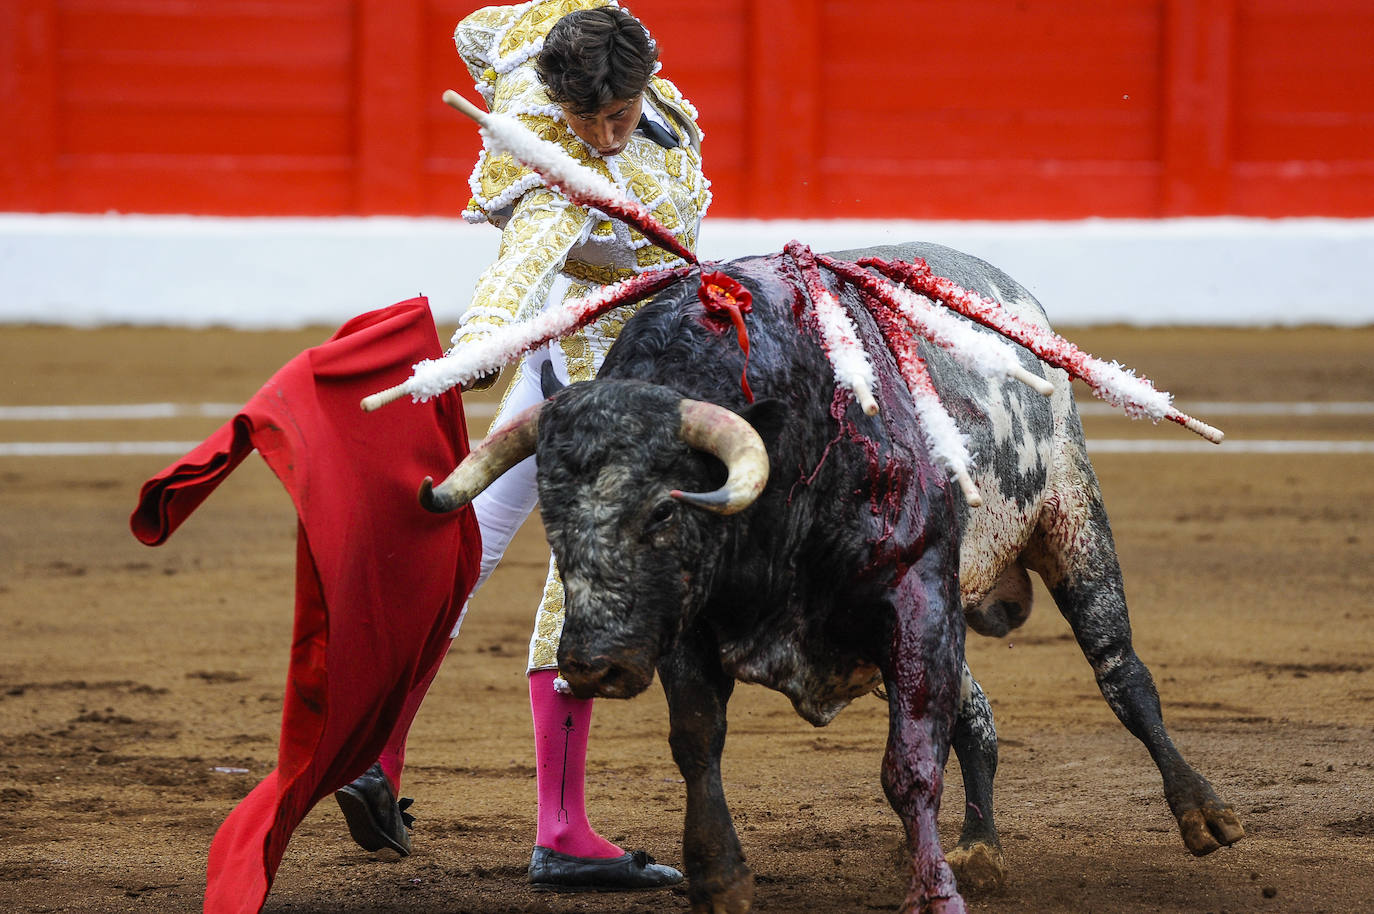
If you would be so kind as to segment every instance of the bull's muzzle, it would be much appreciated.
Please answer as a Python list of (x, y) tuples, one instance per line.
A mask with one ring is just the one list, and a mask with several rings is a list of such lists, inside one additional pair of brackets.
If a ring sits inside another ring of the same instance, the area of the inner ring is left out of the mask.
[(568, 683), (574, 695), (582, 699), (598, 697), (628, 699), (646, 690), (653, 680), (654, 670), (652, 665), (642, 661), (614, 659), (604, 655), (585, 660), (579, 658), (576, 652), (559, 651), (559, 672)]

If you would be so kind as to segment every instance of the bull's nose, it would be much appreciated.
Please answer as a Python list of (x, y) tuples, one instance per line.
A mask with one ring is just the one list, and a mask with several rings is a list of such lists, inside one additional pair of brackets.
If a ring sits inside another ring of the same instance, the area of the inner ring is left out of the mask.
[(601, 657), (585, 660), (570, 656), (560, 659), (559, 669), (562, 676), (569, 684), (574, 695), (579, 698), (605, 697), (610, 698), (630, 698), (647, 688), (652, 674), (646, 676), (641, 672), (612, 662), (609, 658)]

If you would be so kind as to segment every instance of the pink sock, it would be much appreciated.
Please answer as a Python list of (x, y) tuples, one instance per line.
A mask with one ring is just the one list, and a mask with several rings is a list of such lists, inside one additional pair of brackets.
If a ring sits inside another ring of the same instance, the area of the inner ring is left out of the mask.
[(590, 858), (618, 857), (625, 853), (621, 848), (597, 834), (589, 824), (585, 809), (585, 763), (593, 700), (582, 700), (557, 692), (552, 685), (558, 673), (546, 670), (533, 672), (529, 677), (530, 700), (536, 747), (538, 814), (536, 844), (564, 854)]
[(409, 730), (418, 711), (447, 653), (446, 648), (444, 653), (436, 661), (430, 670), (415, 683), (407, 695), (405, 703), (378, 760), (393, 789), (399, 798), (401, 775), (404, 765), (405, 748)]

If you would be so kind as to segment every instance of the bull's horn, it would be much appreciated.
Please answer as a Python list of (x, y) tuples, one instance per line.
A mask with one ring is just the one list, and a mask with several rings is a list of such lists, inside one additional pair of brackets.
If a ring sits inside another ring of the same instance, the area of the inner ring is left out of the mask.
[(454, 510), (467, 504), (501, 475), (534, 452), (537, 441), (539, 412), (545, 404), (541, 401), (519, 413), (507, 424), (490, 434), (480, 446), (469, 453), (441, 484), (434, 486), (428, 476), (421, 485), (419, 496), (421, 506), (434, 513), (443, 513)]
[(712, 492), (690, 493), (673, 490), (672, 496), (693, 505), (721, 514), (733, 514), (752, 504), (765, 487), (769, 472), (769, 461), (763, 442), (752, 426), (737, 414), (721, 406), (701, 401), (684, 399), (680, 404), (681, 425), (679, 435), (691, 447), (713, 454), (726, 464), (728, 471), (727, 480), (722, 487)]

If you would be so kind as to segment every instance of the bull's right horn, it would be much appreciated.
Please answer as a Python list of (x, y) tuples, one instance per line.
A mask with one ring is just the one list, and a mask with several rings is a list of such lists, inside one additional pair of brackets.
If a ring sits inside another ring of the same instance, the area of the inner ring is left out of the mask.
[(688, 446), (713, 454), (726, 464), (728, 475), (724, 486), (712, 492), (691, 493), (675, 490), (670, 493), (675, 498), (719, 514), (732, 514), (742, 510), (754, 502), (765, 487), (769, 473), (769, 462), (766, 449), (759, 435), (747, 421), (729, 409), (703, 401), (684, 399), (680, 404), (681, 421), (679, 435)]
[(425, 509), (434, 513), (446, 513), (467, 504), (501, 475), (524, 459), (534, 454), (538, 435), (538, 418), (545, 401), (541, 401), (519, 413), (507, 424), (490, 434), (479, 447), (471, 451), (440, 485), (434, 486), (431, 478), (427, 476), (420, 487), (419, 500)]

